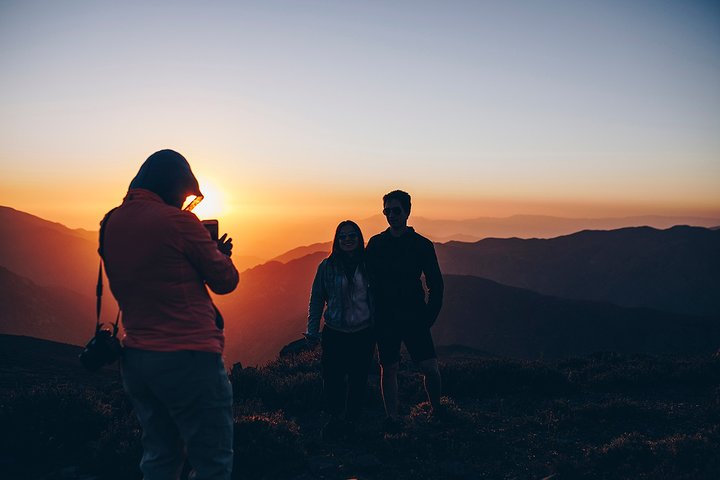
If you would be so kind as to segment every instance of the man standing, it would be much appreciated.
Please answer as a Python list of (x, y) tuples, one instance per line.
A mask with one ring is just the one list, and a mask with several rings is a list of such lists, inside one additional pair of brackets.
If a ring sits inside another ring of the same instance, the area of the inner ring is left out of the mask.
[(181, 208), (188, 195), (203, 198), (187, 159), (174, 150), (161, 150), (148, 158), (132, 181), (122, 204), (106, 216), (102, 228), (102, 253), (111, 289), (120, 306), (125, 333), (121, 368), (123, 384), (142, 427), (143, 454), (140, 465), (144, 480), (179, 479), (187, 456), (192, 468), (189, 478), (200, 480), (230, 480), (233, 463), (233, 426), (232, 391), (222, 358), (224, 343), (223, 321), (208, 292), (208, 288), (218, 294), (227, 294), (235, 289), (240, 277), (231, 259), (232, 243), (225, 234), (216, 241), (195, 215)]
[[(440, 407), (441, 381), (434, 345), (430, 331), (441, 309), (444, 285), (432, 242), (414, 231), (407, 223), (411, 208), (411, 196), (404, 191), (394, 190), (383, 197), (383, 212), (390, 226), (387, 230), (371, 238), (366, 250), (367, 265), (376, 297), (377, 339), (381, 368), (381, 386), (386, 413), (384, 429), (389, 432), (397, 431), (402, 427), (398, 415), (398, 387), (397, 378), (400, 356), (401, 341), (405, 345), (412, 359), (419, 367), (424, 377), (424, 384), (433, 412), (437, 412)], [(421, 278), (423, 273), (429, 293), (427, 304)]]

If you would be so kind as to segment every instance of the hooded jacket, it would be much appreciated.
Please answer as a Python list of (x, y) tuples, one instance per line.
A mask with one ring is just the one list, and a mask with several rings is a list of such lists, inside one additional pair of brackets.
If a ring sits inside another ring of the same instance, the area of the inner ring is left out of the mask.
[(312, 285), (308, 311), (308, 320), (307, 335), (312, 336), (318, 335), (321, 316), (324, 320), (324, 324), (332, 329), (347, 333), (352, 333), (369, 328), (372, 324), (373, 305), (371, 289), (363, 268), (357, 267), (349, 280), (341, 265), (332, 256), (323, 260), (319, 265)]
[(216, 312), (206, 287), (219, 294), (229, 293), (237, 286), (239, 275), (230, 258), (219, 252), (216, 243), (195, 215), (167, 202), (187, 195), (200, 194), (197, 183), (185, 159), (174, 151), (162, 151), (175, 153), (177, 157), (162, 156), (161, 168), (152, 160), (156, 153), (147, 160), (134, 180), (121, 206), (114, 210), (105, 223), (103, 256), (110, 287), (123, 313), (122, 320), (125, 331), (123, 343), (126, 348), (160, 351), (192, 350), (222, 353), (224, 346), (224, 333), (216, 324)]

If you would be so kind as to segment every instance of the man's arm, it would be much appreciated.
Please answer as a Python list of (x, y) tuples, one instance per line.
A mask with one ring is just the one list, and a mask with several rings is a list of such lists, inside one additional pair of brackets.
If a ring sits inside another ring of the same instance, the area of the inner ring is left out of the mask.
[(423, 257), (423, 263), (422, 267), (428, 290), (427, 318), (428, 326), (432, 326), (436, 320), (442, 307), (444, 290), (444, 283), (437, 259), (434, 247), (432, 242), (428, 241)]
[(177, 220), (178, 232), (181, 236), (185, 254), (189, 260), (198, 271), (209, 288), (217, 294), (226, 294), (234, 290), (239, 280), (239, 274), (231, 259), (219, 250), (217, 242), (212, 239), (208, 231), (193, 213), (180, 211)]
[(368, 241), (365, 253), (365, 263), (369, 281), (371, 285), (375, 285), (377, 288), (377, 283), (379, 271), (378, 247), (379, 243), (375, 236)]

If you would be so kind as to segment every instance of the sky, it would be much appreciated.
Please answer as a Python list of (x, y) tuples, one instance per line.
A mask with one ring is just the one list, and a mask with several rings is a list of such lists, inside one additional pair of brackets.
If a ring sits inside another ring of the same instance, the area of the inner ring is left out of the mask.
[(525, 214), (591, 217), (655, 214), (720, 217), (720, 3), (688, 0), (618, 1), (551, 0), (505, 1), (64, 1), (0, 1), (0, 203), (76, 228), (95, 229), (104, 212), (118, 204), (142, 161), (158, 149), (173, 148), (188, 158), (207, 197), (196, 210), (200, 218), (216, 217), (236, 240), (236, 251), (268, 258), (296, 245), (330, 240), (338, 220), (367, 218), (380, 212), (382, 194), (399, 187), (413, 194), (413, 214), (440, 220)]

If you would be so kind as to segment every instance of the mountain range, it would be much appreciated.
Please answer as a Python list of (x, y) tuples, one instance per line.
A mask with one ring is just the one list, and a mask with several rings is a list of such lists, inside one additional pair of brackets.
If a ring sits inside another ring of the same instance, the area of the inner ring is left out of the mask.
[(2, 328), (1, 332), (6, 334), (21, 335), (47, 339), (78, 345), (83, 345), (92, 337), (95, 321), (93, 306), (94, 299), (87, 297), (67, 288), (56, 286), (40, 286), (28, 279), (12, 272), (0, 266), (0, 317)]
[[(720, 231), (696, 227), (677, 227), (661, 230), (642, 226), (608, 231), (583, 231), (551, 239), (490, 238), (471, 243), (453, 241), (435, 245), (446, 282), (446, 302), (433, 332), (439, 345), (459, 344), (498, 354), (528, 358), (582, 354), (598, 350), (659, 353), (715, 350), (718, 344), (717, 320), (720, 315)], [(22, 334), (81, 345), (91, 336), (94, 324), (94, 290), (97, 274), (96, 232), (71, 229), (7, 207), (0, 207), (0, 333)], [(226, 319), (226, 353), (229, 360), (254, 365), (273, 359), (282, 346), (300, 337), (305, 327), (310, 286), (318, 264), (327, 254), (329, 243), (296, 248), (273, 261), (242, 271), (240, 287), (230, 295), (215, 297)], [(113, 321), (117, 309), (106, 287), (103, 322)]]
[(643, 227), (626, 228), (608, 231), (585, 231), (551, 239), (486, 239), (474, 243), (450, 242), (435, 246), (443, 273), (484, 277), (504, 284), (528, 289), (554, 296), (612, 302), (622, 306), (648, 307), (680, 313), (704, 315), (720, 315), (720, 242), (720, 231), (697, 227), (677, 226), (665, 230)]
[[(585, 230), (611, 230), (634, 226), (647, 226), (659, 229), (665, 229), (678, 225), (696, 226), (709, 228), (718, 226), (720, 221), (713, 218), (647, 215), (641, 216), (601, 218), (567, 218), (543, 215), (514, 215), (506, 217), (479, 217), (471, 219), (455, 220), (430, 219), (413, 215), (409, 218), (411, 225), (424, 235), (435, 242), (445, 242), (453, 240), (468, 242), (472, 242), (486, 238), (551, 238), (566, 235)], [(376, 215), (358, 222), (367, 239), (374, 233), (387, 228), (387, 223), (383, 215)]]
[[(663, 230), (647, 227), (632, 227), (606, 231), (583, 231), (550, 239), (488, 238), (473, 243), (453, 241), (436, 245), (438, 260), (444, 274), (469, 275), (490, 279), (506, 285), (519, 287), (554, 296), (610, 302), (629, 307), (648, 307), (679, 313), (703, 315), (720, 315), (720, 238), (720, 231), (700, 227), (677, 226)], [(331, 243), (319, 243), (294, 249), (275, 259), (284, 262), (317, 252), (329, 253)]]
[[(445, 274), (445, 297), (442, 311), (433, 329), (434, 337), (438, 345), (463, 345), (493, 354), (523, 358), (554, 358), (603, 351), (613, 351), (629, 353), (670, 353), (713, 352), (720, 347), (720, 316), (702, 316), (678, 314), (655, 309), (622, 307), (606, 302), (567, 299), (546, 295), (473, 276)], [(306, 328), (309, 293), (317, 266), (326, 255), (321, 251), (286, 263), (273, 262), (245, 271), (236, 295), (215, 298), (228, 321), (226, 332), (228, 357), (245, 365), (261, 364), (272, 359), (283, 346), (299, 338)]]

